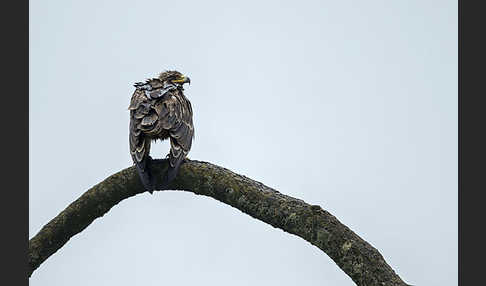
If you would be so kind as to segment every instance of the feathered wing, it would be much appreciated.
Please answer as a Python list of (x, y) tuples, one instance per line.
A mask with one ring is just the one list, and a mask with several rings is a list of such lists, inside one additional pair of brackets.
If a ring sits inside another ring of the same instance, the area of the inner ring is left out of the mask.
[(171, 148), (169, 154), (169, 168), (164, 178), (163, 185), (165, 187), (174, 179), (178, 172), (180, 165), (188, 154), (191, 148), (194, 131), (192, 119), (192, 108), (190, 102), (180, 94), (175, 94), (163, 99), (161, 102), (161, 112), (159, 115), (159, 120), (162, 128), (168, 131), (169, 133)]
[(190, 102), (179, 91), (165, 87), (161, 89), (151, 90), (137, 89), (132, 97), (129, 109), (130, 111), (130, 149), (132, 158), (137, 167), (139, 173), (144, 184), (147, 189), (153, 189), (151, 182), (152, 179), (147, 165), (150, 161), (149, 153), (151, 140), (155, 138), (164, 139), (170, 137), (171, 149), (169, 155), (169, 168), (163, 180), (162, 186), (165, 187), (175, 178), (181, 164), (191, 148), (194, 131), (192, 119), (192, 108)]
[(130, 151), (132, 159), (137, 168), (137, 170), (141, 178), (143, 185), (150, 191), (154, 190), (152, 185), (151, 187), (152, 179), (148, 166), (150, 159), (149, 155), (151, 143), (150, 139), (145, 132), (150, 129), (152, 125), (156, 122), (157, 118), (156, 114), (151, 109), (149, 100), (144, 95), (142, 91), (136, 90), (133, 96), (129, 107), (130, 113), (129, 140)]

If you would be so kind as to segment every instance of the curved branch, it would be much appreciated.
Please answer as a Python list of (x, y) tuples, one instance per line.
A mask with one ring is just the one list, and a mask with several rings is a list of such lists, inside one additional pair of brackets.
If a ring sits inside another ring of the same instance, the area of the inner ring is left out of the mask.
[[(182, 166), (175, 180), (170, 184), (169, 189), (189, 191), (199, 195), (208, 196), (232, 206), (253, 217), (304, 239), (324, 251), (358, 285), (406, 285), (386, 262), (377, 250), (340, 222), (332, 215), (317, 205), (310, 205), (301, 200), (283, 194), (258, 182), (221, 167), (205, 162), (188, 160)], [(143, 192), (144, 190), (134, 167), (129, 167), (109, 177), (86, 192), (40, 230), (29, 242), (29, 276), (50, 256), (63, 246), (70, 238), (83, 230), (95, 219), (102, 216), (120, 201)], [(155, 160), (151, 166), (156, 178), (161, 178), (167, 168), (167, 160)]]

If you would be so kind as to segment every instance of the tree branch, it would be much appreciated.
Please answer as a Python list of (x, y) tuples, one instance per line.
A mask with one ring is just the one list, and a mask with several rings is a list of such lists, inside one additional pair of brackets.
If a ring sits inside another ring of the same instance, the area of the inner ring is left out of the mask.
[[(336, 219), (333, 215), (316, 205), (310, 205), (301, 200), (283, 194), (260, 183), (226, 169), (206, 162), (188, 161), (182, 165), (175, 180), (170, 184), (169, 189), (189, 191), (199, 195), (208, 196), (232, 206), (253, 217), (304, 239), (324, 251), (358, 285), (406, 285), (386, 262), (377, 250)], [(134, 167), (129, 167), (109, 177), (86, 192), (40, 230), (29, 242), (29, 277), (36, 268), (65, 244), (70, 238), (83, 230), (97, 218), (102, 216), (123, 199), (145, 192)], [(152, 165), (155, 177), (161, 178), (167, 169), (167, 160), (155, 160)]]

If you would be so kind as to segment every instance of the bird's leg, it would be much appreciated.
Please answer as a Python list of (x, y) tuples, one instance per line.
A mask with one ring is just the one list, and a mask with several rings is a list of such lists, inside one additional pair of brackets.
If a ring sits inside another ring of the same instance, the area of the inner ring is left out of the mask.
[(151, 194), (152, 194), (155, 189), (155, 182), (154, 177), (151, 170), (152, 159), (149, 155), (145, 160), (144, 164), (136, 164), (137, 170), (139, 174), (142, 183), (145, 189)]
[(153, 191), (156, 190), (156, 181), (154, 176), (153, 175), (152, 169), (153, 161), (154, 161), (151, 156), (148, 156), (147, 167), (147, 168), (149, 175), (151, 190), (149, 191), (151, 195), (152, 193), (153, 195)]
[(151, 193), (153, 192), (153, 188), (151, 182), (151, 175), (150, 175), (148, 170), (147, 169), (143, 170), (142, 169), (139, 164), (136, 165), (141, 182), (145, 189)]

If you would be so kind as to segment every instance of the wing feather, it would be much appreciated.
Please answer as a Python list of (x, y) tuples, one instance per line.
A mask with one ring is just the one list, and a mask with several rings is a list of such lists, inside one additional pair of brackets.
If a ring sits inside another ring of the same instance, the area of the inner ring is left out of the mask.
[(138, 169), (145, 172), (150, 149), (150, 143), (153, 139), (170, 137), (171, 148), (169, 154), (169, 159), (170, 167), (166, 175), (166, 182), (172, 181), (175, 177), (178, 171), (180, 165), (189, 152), (191, 148), (194, 131), (192, 119), (192, 107), (190, 103), (184, 96), (180, 90), (176, 89), (173, 86), (165, 85), (154, 86), (149, 82), (136, 84), (137, 88), (132, 97), (129, 108), (130, 112), (130, 134), (129, 139), (131, 156)]
[[(150, 147), (150, 142), (143, 132), (143, 127), (144, 120), (147, 125), (153, 117), (148, 116), (148, 119), (145, 119), (145, 115), (149, 114), (150, 109), (148, 107), (148, 103), (146, 97), (138, 90), (136, 90), (132, 97), (131, 102), (129, 107), (130, 113), (129, 138), (129, 143), (130, 151), (132, 159), (135, 164), (145, 164), (144, 159), (149, 155)], [(156, 121), (156, 118), (153, 120)]]
[(169, 159), (170, 167), (166, 175), (165, 181), (168, 182), (172, 181), (175, 177), (182, 162), (189, 152), (191, 148), (194, 131), (192, 120), (192, 109), (188, 100), (184, 96), (179, 93), (171, 93), (171, 95), (166, 97), (158, 104), (154, 108), (159, 116), (159, 120), (162, 127), (169, 132), (171, 148), (169, 154)]

